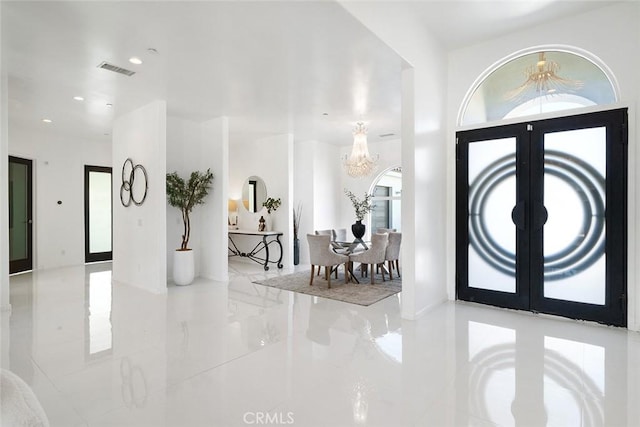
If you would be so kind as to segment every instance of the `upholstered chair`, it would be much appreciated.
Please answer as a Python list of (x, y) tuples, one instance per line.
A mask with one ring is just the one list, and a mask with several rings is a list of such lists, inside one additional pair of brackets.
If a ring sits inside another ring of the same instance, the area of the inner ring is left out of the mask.
[(328, 282), (328, 287), (331, 288), (331, 269), (335, 266), (337, 272), (337, 269), (340, 264), (344, 264), (345, 270), (345, 282), (347, 282), (349, 278), (348, 266), (349, 258), (348, 256), (335, 253), (331, 248), (331, 235), (319, 235), (307, 234), (310, 254), (311, 273), (309, 286), (313, 285), (315, 266), (318, 266), (318, 269), (323, 266), (325, 267), (325, 277)]
[(390, 232), (388, 235), (388, 244), (386, 249), (385, 258), (388, 264), (389, 275), (391, 280), (393, 280), (393, 272), (394, 264), (398, 277), (400, 277), (399, 266), (399, 261), (400, 249), (402, 237), (402, 233), (398, 232)]
[[(328, 235), (330, 236), (330, 240), (332, 243), (335, 239), (334, 238), (334, 230), (332, 229), (327, 229), (325, 230), (315, 230), (315, 235)], [(321, 268), (318, 268), (317, 276), (318, 275), (319, 277)], [(335, 276), (337, 279), (337, 270), (336, 268)], [(330, 244), (333, 246), (333, 243)]]
[(345, 242), (347, 242), (347, 233), (346, 229), (333, 229), (333, 238), (331, 244), (334, 251), (339, 254), (348, 254), (349, 250), (349, 245)]
[(347, 230), (346, 228), (342, 228), (340, 229), (334, 229), (334, 236), (333, 240), (339, 242), (346, 242), (347, 240)]
[[(371, 245), (368, 250), (355, 254), (349, 255), (349, 263), (358, 262), (362, 264), (371, 266), (371, 270), (370, 274), (371, 278), (371, 284), (374, 284), (374, 266), (384, 265), (385, 259), (386, 249), (388, 241), (388, 234), (375, 234), (371, 236)], [(385, 281), (384, 272), (384, 267), (382, 270), (382, 275), (383, 281)], [(365, 268), (361, 268), (361, 273), (364, 273)]]
[(394, 228), (377, 228), (377, 230), (376, 232), (380, 234), (394, 232), (396, 232), (396, 229)]

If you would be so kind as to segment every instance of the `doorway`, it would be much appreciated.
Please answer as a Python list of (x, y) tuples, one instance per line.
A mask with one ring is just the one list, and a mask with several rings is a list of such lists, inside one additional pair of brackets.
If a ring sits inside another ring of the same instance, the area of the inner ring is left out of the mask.
[(85, 188), (85, 262), (95, 262), (112, 260), (112, 168), (108, 167), (94, 166), (85, 165), (85, 172), (84, 176)]
[(626, 326), (627, 214), (627, 109), (609, 111), (457, 132), (456, 289), (458, 299), (615, 325)]
[(33, 270), (33, 220), (32, 215), (33, 211), (32, 186), (32, 160), (9, 156), (9, 252), (10, 260), (9, 264), (10, 274)]

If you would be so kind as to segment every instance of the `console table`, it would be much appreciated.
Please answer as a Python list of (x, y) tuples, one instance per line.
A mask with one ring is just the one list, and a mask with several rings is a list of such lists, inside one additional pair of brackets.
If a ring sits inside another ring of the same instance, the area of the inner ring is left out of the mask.
[[(282, 244), (279, 237), (284, 233), (276, 231), (269, 231), (265, 232), (244, 230), (228, 230), (229, 248), (229, 257), (238, 256), (247, 258), (259, 264), (263, 265), (265, 271), (269, 270), (269, 263), (276, 264), (279, 269), (283, 268), (282, 260), (283, 254)], [(250, 236), (257, 237), (260, 239), (250, 252), (243, 252), (239, 250), (233, 239), (236, 236)], [(279, 248), (280, 252), (278, 261), (269, 261), (270, 252), (269, 245), (276, 244)]]

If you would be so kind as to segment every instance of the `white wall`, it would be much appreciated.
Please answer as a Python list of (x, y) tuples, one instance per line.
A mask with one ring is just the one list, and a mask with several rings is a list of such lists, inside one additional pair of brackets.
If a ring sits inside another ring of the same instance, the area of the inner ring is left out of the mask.
[(227, 233), (227, 226), (229, 171), (229, 125), (227, 116), (206, 121), (202, 125), (203, 144), (200, 151), (200, 156), (198, 165), (199, 169), (211, 168), (216, 174), (209, 202), (202, 207), (202, 235), (201, 246), (202, 250), (201, 259), (202, 266), (201, 275), (207, 278), (222, 281), (228, 280)]
[(343, 1), (341, 5), (408, 62), (402, 73), (402, 127), (403, 209), (402, 215), (403, 237), (402, 252), (403, 264), (403, 296), (402, 317), (408, 319), (413, 319), (446, 299), (446, 241), (445, 226), (447, 222), (446, 196), (447, 168), (445, 122), (446, 53), (443, 48), (429, 33), (423, 22), (413, 12), (410, 5), (394, 2), (353, 2)]
[(314, 147), (313, 160), (313, 196), (314, 200), (313, 213), (313, 230), (343, 228), (349, 224), (341, 220), (340, 210), (341, 204), (346, 197), (343, 192), (341, 177), (342, 162), (339, 147), (322, 142), (316, 142)]
[(640, 330), (640, 298), (637, 278), (638, 272), (636, 267), (640, 262), (640, 228), (636, 226), (636, 208), (640, 195), (639, 175), (637, 170), (639, 151), (636, 147), (638, 138), (637, 125), (640, 121), (638, 102), (640, 98), (640, 84), (637, 71), (640, 66), (640, 2), (624, 2), (620, 4), (603, 8), (561, 20), (549, 22), (539, 27), (525, 29), (504, 37), (451, 52), (449, 58), (447, 162), (448, 166), (448, 196), (447, 204), (449, 212), (447, 259), (448, 263), (447, 285), (450, 298), (455, 298), (455, 214), (455, 133), (457, 116), (466, 94), (478, 77), (493, 64), (518, 51), (536, 46), (551, 46), (561, 44), (589, 52), (602, 60), (614, 74), (621, 91), (621, 106), (629, 106), (629, 207), (628, 278), (629, 308), (628, 325), (630, 329)]
[(294, 145), (294, 200), (293, 207), (297, 207), (301, 203), (302, 211), (299, 227), (298, 235), (300, 247), (300, 264), (309, 264), (309, 250), (306, 235), (314, 233), (314, 207), (315, 203), (314, 190), (314, 156), (316, 149), (316, 141), (297, 141)]
[[(8, 79), (3, 67), (0, 77), (0, 200), (8, 200), (8, 122)], [(9, 230), (8, 215), (8, 203), (0, 203), (0, 229), (4, 231), (0, 235), (0, 312), (8, 312), (11, 307), (9, 297), (9, 248), (8, 233), (3, 230)], [(7, 332), (3, 329), (1, 332), (4, 339)], [(3, 317), (2, 326), (6, 325)], [(1, 53), (0, 49), (0, 58), (2, 58)], [(0, 354), (3, 359), (4, 355)]]
[[(293, 188), (293, 136), (288, 134), (261, 139), (247, 143), (229, 143), (229, 173), (228, 194), (229, 198), (240, 199), (243, 185), (247, 178), (254, 175), (262, 178), (266, 185), (267, 197), (280, 198), (282, 203), (278, 210), (271, 213), (273, 229), (284, 233), (281, 239), (284, 251), (283, 264), (292, 266), (292, 228)], [(261, 215), (266, 214), (266, 210), (260, 211), (252, 215), (242, 211), (243, 207), (239, 205), (239, 229), (257, 229), (257, 221)], [(242, 249), (249, 249), (250, 242), (246, 239), (238, 238)]]
[(119, 192), (122, 177), (114, 173), (113, 228), (113, 280), (141, 288), (156, 293), (166, 293), (167, 286), (166, 251), (166, 190), (165, 186), (166, 174), (166, 101), (155, 101), (149, 104), (115, 119), (113, 127), (112, 157), (115, 170), (119, 170), (126, 159), (131, 158), (135, 164), (140, 164), (145, 167), (148, 175), (148, 197), (140, 207), (133, 204), (126, 208), (120, 203)]
[[(34, 179), (33, 183), (34, 205), (33, 243), (34, 247), (34, 269), (45, 269), (74, 265), (80, 265), (85, 262), (84, 197), (84, 165), (111, 166), (111, 146), (109, 140), (102, 140), (89, 141), (55, 133), (55, 129), (43, 123), (41, 129), (36, 122), (34, 128), (23, 128), (12, 124), (9, 133), (9, 151), (10, 155), (33, 160)], [(119, 189), (114, 185), (114, 194)], [(113, 175), (119, 175), (119, 169)]]

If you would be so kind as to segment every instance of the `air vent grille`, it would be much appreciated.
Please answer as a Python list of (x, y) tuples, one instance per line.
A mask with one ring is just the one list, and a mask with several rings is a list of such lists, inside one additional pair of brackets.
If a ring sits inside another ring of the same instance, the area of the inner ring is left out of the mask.
[(135, 74), (135, 72), (127, 69), (110, 64), (105, 61), (104, 61), (98, 65), (98, 68), (104, 69), (131, 77)]
[(386, 137), (395, 136), (395, 134), (393, 133), (385, 133), (387, 134), (382, 134), (378, 136), (382, 138)]

